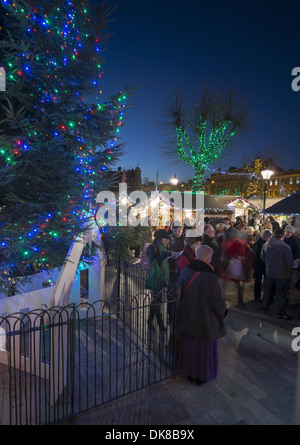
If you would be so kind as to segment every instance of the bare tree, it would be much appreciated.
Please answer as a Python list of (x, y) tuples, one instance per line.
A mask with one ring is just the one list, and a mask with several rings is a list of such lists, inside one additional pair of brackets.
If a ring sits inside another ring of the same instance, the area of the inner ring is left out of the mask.
[(207, 167), (219, 157), (222, 151), (229, 143), (232, 138), (236, 135), (238, 131), (246, 127), (246, 104), (239, 101), (236, 95), (233, 91), (222, 92), (219, 88), (213, 88), (206, 86), (198, 101), (194, 99), (188, 103), (184, 94), (176, 92), (165, 109), (165, 113), (172, 128), (176, 133), (177, 139), (175, 144), (168, 150), (168, 154), (175, 153), (179, 159), (193, 168), (195, 174), (192, 187), (193, 191), (202, 190), (203, 180)]

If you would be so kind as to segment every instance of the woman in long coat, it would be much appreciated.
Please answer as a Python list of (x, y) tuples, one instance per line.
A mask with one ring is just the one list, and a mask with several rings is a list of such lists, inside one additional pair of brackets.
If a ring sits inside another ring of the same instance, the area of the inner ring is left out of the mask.
[(182, 298), (180, 310), (179, 326), (180, 330), (179, 343), (178, 368), (191, 379), (196, 381), (199, 385), (204, 382), (208, 382), (217, 378), (218, 370), (218, 339), (226, 335), (224, 320), (227, 314), (227, 309), (218, 278), (213, 269), (210, 263), (213, 251), (209, 246), (201, 245), (196, 249), (196, 259), (189, 265), (185, 267), (178, 280), (178, 284), (182, 287)]

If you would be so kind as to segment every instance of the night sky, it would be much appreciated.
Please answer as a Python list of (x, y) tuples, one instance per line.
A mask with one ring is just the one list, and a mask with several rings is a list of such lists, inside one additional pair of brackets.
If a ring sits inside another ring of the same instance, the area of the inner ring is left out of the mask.
[(114, 93), (128, 84), (133, 85), (143, 83), (131, 101), (135, 104), (128, 112), (126, 125), (121, 132), (122, 142), (127, 142), (126, 153), (119, 165), (125, 168), (135, 168), (138, 164), (142, 171), (142, 176), (154, 181), (158, 170), (158, 181), (168, 182), (175, 172), (179, 180), (186, 180), (193, 177), (193, 170), (179, 161), (174, 166), (174, 161), (165, 157), (162, 151), (166, 141), (162, 111), (176, 87), (182, 87), (193, 95), (199, 95), (204, 84), (208, 81), (214, 85), (220, 85), (226, 89), (234, 89), (240, 97), (248, 102), (250, 128), (242, 138), (237, 138), (233, 147), (226, 149), (208, 173), (220, 167), (224, 170), (231, 166), (241, 166), (245, 160), (253, 159), (255, 154), (267, 151), (277, 154), (277, 163), (284, 169), (300, 168), (299, 134), (300, 128), (300, 93), (292, 90), (292, 69), (300, 65), (300, 41), (299, 28), (300, 4), (289, 0), (282, 2), (267, 1), (229, 0), (206, 1), (198, 0), (143, 0), (108, 0), (108, 5), (120, 5), (113, 14), (110, 29), (113, 34), (104, 53), (105, 59), (103, 82), (103, 96)]

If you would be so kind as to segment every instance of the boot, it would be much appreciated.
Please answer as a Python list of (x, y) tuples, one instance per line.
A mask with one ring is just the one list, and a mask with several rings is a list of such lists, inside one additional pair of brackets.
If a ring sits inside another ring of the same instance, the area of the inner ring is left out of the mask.
[(245, 287), (244, 283), (242, 284), (238, 284), (238, 305), (241, 307), (245, 307), (243, 300)]

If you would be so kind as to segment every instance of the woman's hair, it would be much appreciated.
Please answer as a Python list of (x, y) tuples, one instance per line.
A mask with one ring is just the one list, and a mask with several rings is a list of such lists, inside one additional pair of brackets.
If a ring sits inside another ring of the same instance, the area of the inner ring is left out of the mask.
[(225, 229), (225, 224), (221, 223), (218, 223), (216, 226), (216, 230), (220, 231), (224, 231)]

